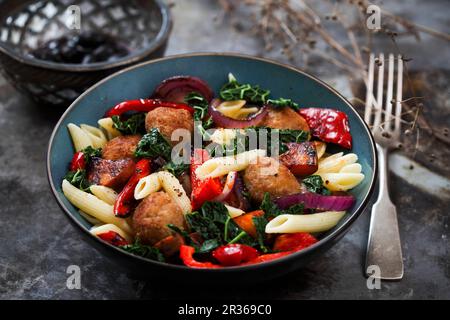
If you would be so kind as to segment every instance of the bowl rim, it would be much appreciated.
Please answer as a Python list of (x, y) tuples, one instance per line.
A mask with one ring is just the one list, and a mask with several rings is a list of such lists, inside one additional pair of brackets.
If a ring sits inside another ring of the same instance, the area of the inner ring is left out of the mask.
[[(103, 79), (88, 89), (73, 102), (62, 115), (55, 126), (48, 143), (46, 168), (47, 170), (47, 177), (53, 194), (56, 199), (59, 206), (69, 218), (74, 223), (86, 234), (99, 243), (103, 245), (113, 253), (123, 254), (129, 258), (139, 260), (144, 263), (155, 264), (160, 267), (183, 271), (187, 270), (200, 273), (234, 272), (241, 271), (248, 271), (261, 268), (268, 267), (297, 259), (321, 248), (332, 242), (337, 238), (344, 235), (355, 221), (362, 213), (366, 207), (374, 190), (378, 168), (377, 152), (373, 136), (368, 126), (350, 102), (341, 94), (335, 89), (323, 81), (310, 74), (291, 65), (285, 64), (271, 59), (253, 56), (245, 54), (228, 52), (199, 52), (173, 55), (156, 59), (138, 64), (119, 71)], [(53, 141), (59, 128), (66, 117), (77, 105), (84, 97), (108, 81), (122, 74), (144, 66), (158, 63), (162, 61), (168, 61), (182, 58), (201, 57), (208, 57), (208, 56), (231, 57), (259, 61), (280, 66), (300, 74), (319, 84), (329, 90), (347, 104), (362, 124), (367, 133), (372, 151), (373, 160), (372, 165), (373, 170), (368, 191), (361, 203), (344, 223), (316, 243), (309, 247), (277, 259), (253, 265), (203, 269), (204, 268), (191, 268), (183, 265), (179, 265), (156, 261), (145, 258), (129, 253), (98, 238), (93, 235), (73, 216), (71, 212), (58, 197), (58, 193), (53, 182), (51, 170), (51, 161), (50, 157), (53, 145)]]
[(0, 53), (3, 53), (13, 59), (20, 63), (35, 67), (57, 71), (76, 72), (74, 73), (101, 71), (130, 65), (139, 61), (162, 46), (168, 39), (173, 23), (169, 7), (161, 0), (151, 0), (157, 5), (162, 17), (161, 25), (157, 35), (150, 42), (148, 46), (139, 50), (133, 51), (129, 54), (112, 62), (98, 62), (84, 65), (78, 64), (59, 63), (32, 58), (22, 53), (19, 54), (10, 48), (11, 47), (0, 40)]

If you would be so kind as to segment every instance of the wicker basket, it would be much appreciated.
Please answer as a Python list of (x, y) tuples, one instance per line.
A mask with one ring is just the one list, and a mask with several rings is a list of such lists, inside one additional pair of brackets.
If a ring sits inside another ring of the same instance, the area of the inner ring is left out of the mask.
[[(89, 87), (108, 75), (128, 66), (163, 55), (171, 28), (171, 22), (168, 8), (158, 0), (102, 0), (98, 1), (88, 0), (52, 0), (30, 1), (0, 0), (0, 69), (5, 77), (19, 90), (26, 93), (37, 103), (61, 107), (66, 107)], [(125, 43), (130, 50), (130, 54), (113, 62), (104, 62), (80, 65), (57, 63), (34, 59), (29, 53), (46, 41), (72, 33), (80, 31), (71, 29), (66, 25), (68, 8), (73, 5), (77, 5), (81, 12), (81, 31), (94, 32), (101, 32), (116, 38)]]

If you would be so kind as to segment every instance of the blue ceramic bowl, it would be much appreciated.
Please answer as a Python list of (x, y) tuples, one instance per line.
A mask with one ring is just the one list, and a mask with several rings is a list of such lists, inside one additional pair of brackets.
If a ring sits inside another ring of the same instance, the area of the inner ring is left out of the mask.
[[(264, 59), (241, 55), (208, 53), (183, 55), (168, 57), (141, 64), (119, 72), (101, 81), (78, 98), (67, 110), (58, 122), (50, 139), (48, 153), (47, 164), (49, 183), (58, 203), (72, 222), (102, 252), (134, 274), (155, 279), (177, 279), (206, 282), (211, 281), (227, 282), (230, 278), (251, 282), (276, 277), (299, 268), (312, 257), (323, 252), (341, 238), (364, 209), (373, 190), (376, 171), (376, 153), (372, 136), (366, 124), (347, 100), (328, 85), (308, 74), (292, 67)], [(230, 71), (242, 82), (258, 84), (263, 88), (269, 88), (274, 96), (288, 97), (300, 103), (301, 107), (324, 107), (333, 108), (343, 111), (348, 115), (353, 139), (353, 152), (357, 154), (365, 177), (364, 181), (351, 192), (356, 198), (356, 203), (336, 227), (324, 234), (319, 242), (309, 248), (283, 258), (273, 261), (251, 266), (208, 270), (192, 269), (182, 266), (156, 262), (129, 254), (103, 242), (89, 233), (90, 224), (82, 218), (75, 207), (71, 205), (62, 193), (61, 184), (74, 150), (66, 127), (68, 123), (83, 123), (95, 125), (107, 109), (124, 100), (148, 97), (162, 80), (175, 75), (192, 75), (205, 79), (217, 93)], [(336, 260), (344, 258), (336, 256)]]

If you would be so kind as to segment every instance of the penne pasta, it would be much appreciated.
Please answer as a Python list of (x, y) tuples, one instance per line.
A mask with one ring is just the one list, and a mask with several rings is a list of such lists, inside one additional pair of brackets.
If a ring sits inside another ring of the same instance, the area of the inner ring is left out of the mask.
[(115, 225), (113, 224), (103, 224), (105, 225), (98, 226), (94, 226), (94, 227), (90, 229), (90, 233), (97, 236), (103, 233), (108, 233), (106, 232), (112, 231), (117, 233), (128, 242), (131, 243), (132, 241), (132, 237), (127, 233)]
[(315, 144), (318, 159), (321, 159), (324, 155), (326, 151), (326, 148), (327, 146), (325, 142), (318, 141), (314, 141), (314, 146)]
[(80, 127), (88, 136), (91, 140), (92, 144), (94, 148), (103, 148), (106, 143), (107, 143), (107, 139), (105, 135), (101, 129), (89, 125), (83, 124), (81, 124)]
[(86, 220), (93, 225), (102, 225), (103, 223), (97, 219), (91, 216), (80, 210), (79, 211), (80, 215)]
[(190, 200), (186, 193), (184, 189), (177, 178), (169, 172), (165, 171), (162, 171), (158, 173), (161, 185), (164, 190), (172, 199), (182, 210), (184, 214), (192, 212), (192, 208)]
[(355, 187), (364, 179), (364, 175), (360, 173), (347, 173), (330, 173), (322, 174), (321, 176), (324, 182), (324, 186), (331, 191), (346, 191), (351, 189)]
[(265, 231), (267, 233), (291, 233), (306, 232), (311, 233), (327, 231), (337, 225), (337, 224), (345, 214), (345, 211), (327, 211), (329, 212), (324, 212), (312, 214), (300, 215), (283, 214), (276, 217), (267, 224)]
[(234, 129), (227, 129), (219, 128), (221, 129), (216, 129), (210, 136), (210, 140), (215, 143), (219, 145), (227, 145), (231, 143), (236, 137), (236, 130)]
[(160, 180), (159, 173), (154, 173), (139, 180), (139, 181), (134, 191), (134, 197), (137, 201), (144, 198), (150, 194), (159, 191), (162, 187)]
[(245, 214), (245, 211), (241, 210), (241, 209), (230, 206), (225, 204), (225, 208), (226, 207), (231, 218), (234, 218), (242, 215)]
[(99, 126), (103, 129), (104, 129), (109, 140), (121, 135), (122, 135), (121, 132), (114, 128), (112, 118), (108, 118), (103, 118), (99, 120), (98, 121)]
[(318, 169), (315, 174), (320, 175), (324, 173), (336, 173), (340, 171), (344, 166), (355, 163), (358, 159), (357, 154), (351, 153), (344, 155), (341, 153), (339, 153), (320, 160), (318, 165)]
[(77, 152), (82, 150), (90, 146), (93, 147), (92, 141), (91, 140), (87, 133), (84, 131), (79, 127), (72, 123), (68, 123), (67, 127), (71, 136), (72, 141), (75, 149)]
[(103, 186), (99, 185), (92, 185), (91, 187), (90, 185), (90, 190), (96, 197), (110, 205), (114, 205), (118, 195), (114, 190), (108, 187)]
[(246, 118), (251, 114), (258, 112), (259, 109), (255, 107), (245, 107), (247, 101), (243, 100), (235, 100), (233, 101), (225, 101), (220, 104), (216, 109), (221, 113), (226, 116), (230, 118), (237, 119), (242, 119)]
[(73, 205), (79, 209), (95, 218), (104, 223), (110, 223), (114, 224), (130, 234), (132, 231), (126, 220), (115, 216), (113, 210), (113, 206), (101, 200), (92, 194), (83, 191), (70, 184), (67, 180), (63, 180), (62, 187), (63, 192), (65, 196)]
[(345, 166), (338, 172), (341, 173), (361, 173), (362, 169), (362, 166), (358, 163), (354, 163)]
[(198, 167), (195, 172), (198, 178), (201, 179), (220, 177), (226, 175), (232, 171), (241, 171), (246, 169), (250, 163), (255, 163), (258, 157), (262, 157), (266, 155), (266, 150), (258, 149), (253, 150), (241, 153), (235, 156), (231, 156), (215, 158), (208, 160)]

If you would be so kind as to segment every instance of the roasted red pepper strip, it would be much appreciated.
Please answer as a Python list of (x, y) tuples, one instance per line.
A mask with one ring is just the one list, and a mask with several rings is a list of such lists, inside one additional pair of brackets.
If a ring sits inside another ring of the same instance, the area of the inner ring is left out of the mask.
[(141, 159), (143, 160), (138, 161), (135, 168), (135, 172), (128, 182), (119, 194), (116, 200), (114, 207), (114, 212), (115, 216), (123, 218), (127, 217), (131, 212), (131, 203), (134, 199), (134, 190), (140, 179), (150, 174), (151, 168), (150, 164), (150, 160), (146, 159)]
[(298, 251), (308, 247), (312, 245), (318, 241), (315, 237), (308, 233), (294, 233), (290, 234), (282, 234), (277, 237), (273, 246), (273, 250), (278, 251)]
[(177, 103), (164, 101), (157, 99), (139, 99), (137, 100), (131, 100), (122, 102), (118, 104), (105, 113), (105, 117), (119, 116), (126, 112), (130, 111), (143, 112), (148, 112), (159, 107), (173, 108), (186, 110), (193, 114), (195, 109), (184, 103)]
[(284, 252), (272, 253), (268, 254), (264, 254), (259, 256), (254, 259), (240, 265), (250, 265), (265, 262), (275, 260), (284, 256), (286, 256), (294, 252), (295, 251), (286, 251)]
[(352, 138), (349, 127), (348, 116), (343, 112), (331, 109), (315, 108), (307, 108), (299, 110), (299, 112), (306, 120), (311, 130), (312, 135), (323, 141), (337, 144), (350, 150), (352, 146)]
[(189, 267), (198, 268), (221, 268), (221, 266), (210, 262), (200, 262), (194, 259), (195, 248), (190, 246), (185, 245), (181, 245), (180, 250), (180, 257), (184, 264)]
[(103, 240), (115, 246), (120, 246), (127, 245), (128, 243), (128, 241), (124, 239), (121, 235), (114, 231), (107, 231), (107, 232), (99, 234), (97, 234), (98, 237)]
[(70, 171), (76, 171), (80, 169), (85, 169), (86, 165), (85, 156), (83, 152), (79, 151), (80, 152), (76, 152), (73, 157), (70, 164)]
[(219, 178), (209, 178), (202, 180), (198, 179), (194, 171), (202, 164), (209, 159), (209, 155), (207, 151), (202, 149), (195, 149), (193, 157), (191, 159), (191, 182), (192, 188), (191, 199), (193, 210), (197, 210), (205, 201), (211, 200), (218, 196), (222, 193), (223, 188)]
[(217, 248), (212, 252), (212, 256), (223, 266), (235, 266), (240, 264), (254, 259), (260, 255), (257, 250), (247, 245), (239, 244), (229, 244), (227, 245), (221, 246)]

